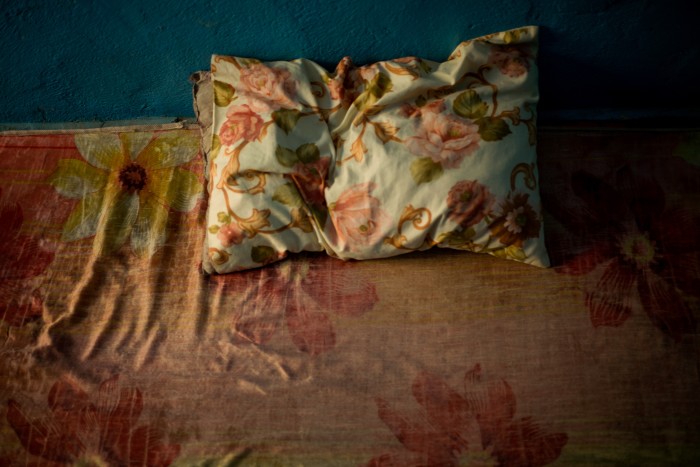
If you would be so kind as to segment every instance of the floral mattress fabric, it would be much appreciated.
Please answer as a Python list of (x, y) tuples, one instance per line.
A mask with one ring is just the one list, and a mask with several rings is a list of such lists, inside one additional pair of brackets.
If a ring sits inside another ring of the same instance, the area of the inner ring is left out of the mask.
[(206, 275), (201, 272), (205, 231), (209, 227), (198, 129), (163, 127), (0, 135), (0, 466), (106, 465), (349, 465), (394, 466), (497, 465), (695, 465), (700, 458), (700, 359), (696, 321), (700, 312), (700, 131), (539, 130), (538, 149), (545, 236), (553, 268), (543, 269), (486, 255), (436, 249), (392, 258), (347, 263), (320, 253), (303, 253), (266, 267), (225, 275)]
[(209, 202), (204, 270), (223, 273), (267, 265), (285, 257), (288, 252), (321, 251), (343, 259), (368, 259), (388, 257), (437, 246), (490, 254), (543, 267), (549, 264), (544, 242), (536, 161), (535, 107), (538, 100), (537, 71), (537, 27), (526, 27), (462, 42), (444, 63), (408, 57), (357, 67), (346, 56), (332, 74), (310, 60), (264, 62), (254, 59), (217, 55), (212, 56), (210, 82), (212, 99), (199, 114), (211, 113), (211, 150), (209, 154)]

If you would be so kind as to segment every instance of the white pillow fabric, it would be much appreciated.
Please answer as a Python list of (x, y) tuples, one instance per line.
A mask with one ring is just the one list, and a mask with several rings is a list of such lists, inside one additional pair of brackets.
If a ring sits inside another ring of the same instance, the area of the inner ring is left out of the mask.
[(536, 57), (538, 28), (532, 26), (486, 36), (461, 43), (444, 63), (407, 57), (355, 68), (345, 57), (332, 74), (307, 59), (263, 63), (258, 60), (218, 55), (212, 57), (211, 83), (214, 93), (211, 150), (209, 157), (209, 199), (204, 270), (223, 273), (260, 266), (284, 258), (289, 252), (322, 251), (343, 259), (382, 258), (437, 246), (490, 254), (543, 267), (550, 265), (544, 243), (536, 160), (535, 108), (538, 98)]

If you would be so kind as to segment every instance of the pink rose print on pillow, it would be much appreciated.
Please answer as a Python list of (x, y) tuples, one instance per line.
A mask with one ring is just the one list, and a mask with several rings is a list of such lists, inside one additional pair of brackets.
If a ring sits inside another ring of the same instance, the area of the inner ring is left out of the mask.
[(379, 71), (378, 67), (374, 64), (372, 65), (368, 65), (358, 68), (358, 72), (361, 79), (367, 83), (370, 83), (375, 77)]
[(310, 163), (299, 163), (294, 166), (294, 171), (290, 176), (294, 181), (305, 201), (309, 204), (316, 207), (325, 207), (325, 196), (326, 180), (328, 173), (331, 160), (329, 157), (322, 157), (315, 161)]
[[(342, 66), (344, 62), (342, 60), (336, 69), (336, 76), (328, 80), (327, 85), (331, 99), (336, 100), (344, 100), (345, 97), (344, 80), (343, 81), (345, 71), (340, 71)], [(349, 65), (345, 65), (346, 68)], [(345, 61), (347, 57), (343, 60)]]
[(223, 145), (232, 145), (241, 140), (248, 141), (252, 141), (259, 138), (264, 127), (264, 121), (258, 114), (253, 111), (249, 105), (245, 104), (240, 106), (234, 106), (229, 109), (227, 113), (227, 119), (222, 125), (219, 133), (219, 137)]
[(235, 221), (221, 227), (217, 233), (217, 237), (223, 246), (227, 248), (233, 245), (237, 245), (241, 243), (245, 238), (245, 233), (240, 227), (236, 221)]
[(247, 98), (252, 109), (258, 113), (275, 111), (281, 108), (295, 108), (294, 99), (296, 95), (297, 84), (288, 70), (269, 67), (261, 63), (255, 63), (246, 68), (241, 69), (239, 94)]
[(478, 148), (481, 139), (478, 126), (470, 121), (445, 113), (444, 100), (439, 100), (421, 108), (419, 112), (415, 112), (414, 116), (420, 116), (419, 124), (416, 130), (416, 135), (407, 139), (406, 144), (409, 151), (416, 155), (423, 157), (430, 157), (435, 164), (439, 164), (444, 168), (454, 169), (458, 167), (466, 156), (470, 155)]
[(500, 72), (512, 78), (516, 78), (525, 74), (529, 71), (531, 54), (525, 47), (513, 45), (505, 45), (501, 46), (493, 46), (488, 59), (488, 63), (492, 64), (498, 67)]
[(353, 63), (349, 57), (344, 57), (337, 66), (332, 78), (328, 79), (327, 84), (330, 96), (334, 100), (340, 100), (342, 108), (348, 109), (357, 96), (361, 93), (361, 89), (364, 85), (363, 80), (357, 68), (353, 67)]
[(342, 193), (335, 203), (330, 204), (330, 210), (332, 225), (335, 229), (337, 245), (338, 249), (354, 252), (358, 252), (366, 247), (381, 241), (386, 235), (391, 223), (391, 218), (380, 206), (380, 200), (370, 194), (377, 186), (373, 183), (367, 183), (354, 185)]
[(494, 203), (495, 199), (486, 186), (482, 185), (475, 180), (465, 180), (459, 182), (452, 187), (447, 197), (448, 217), (465, 228), (470, 227), (479, 223), (489, 214)]

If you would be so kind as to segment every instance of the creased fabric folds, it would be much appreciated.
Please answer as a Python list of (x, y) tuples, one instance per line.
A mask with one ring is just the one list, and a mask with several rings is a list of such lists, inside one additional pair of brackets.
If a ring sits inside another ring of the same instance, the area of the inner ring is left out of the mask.
[[(442, 64), (410, 56), (358, 67), (346, 56), (332, 74), (310, 60), (264, 62), (254, 59), (217, 55), (212, 57), (209, 91), (212, 97), (208, 166), (209, 200), (204, 268), (208, 272), (223, 273), (265, 265), (283, 258), (290, 252), (321, 251), (342, 259), (366, 259), (387, 257), (437, 246), (490, 254), (543, 267), (549, 264), (544, 242), (536, 161), (537, 27), (526, 27), (462, 42)], [(209, 117), (197, 101), (199, 119), (208, 127)], [(204, 87), (196, 84), (196, 93)]]

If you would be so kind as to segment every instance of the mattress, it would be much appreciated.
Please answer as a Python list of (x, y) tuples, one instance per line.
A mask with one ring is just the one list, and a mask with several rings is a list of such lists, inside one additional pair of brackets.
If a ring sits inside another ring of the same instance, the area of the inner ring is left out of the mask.
[[(700, 459), (700, 356), (696, 323), (700, 308), (700, 132), (693, 130), (640, 130), (599, 126), (541, 128), (538, 147), (546, 243), (553, 267), (544, 269), (485, 255), (438, 249), (387, 259), (347, 262), (316, 253), (299, 254), (273, 265), (226, 275), (205, 275), (201, 268), (206, 206), (199, 130), (183, 124), (52, 131), (5, 132), (0, 138), (0, 465), (376, 465), (380, 466), (495, 465), (690, 465)], [(104, 156), (106, 142), (122, 142), (124, 161), (142, 161), (146, 171), (110, 167)], [(112, 196), (114, 185), (138, 187), (139, 183), (154, 183), (150, 196), (132, 196), (128, 202)], [(168, 142), (161, 159), (138, 152), (148, 141)], [(75, 176), (58, 183), (54, 175), (61, 167)]]

